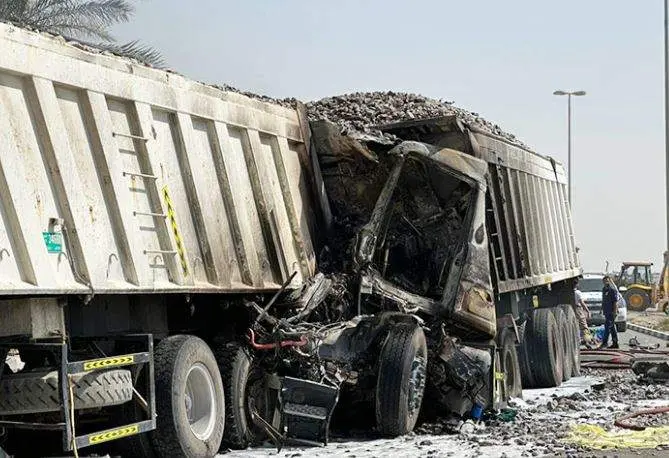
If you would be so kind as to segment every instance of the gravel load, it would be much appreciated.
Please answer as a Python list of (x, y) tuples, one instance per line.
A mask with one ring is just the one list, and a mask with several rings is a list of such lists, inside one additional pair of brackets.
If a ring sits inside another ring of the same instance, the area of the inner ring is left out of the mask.
[(310, 120), (327, 120), (337, 123), (350, 130), (365, 133), (380, 134), (374, 126), (408, 120), (432, 118), (450, 115), (456, 115), (463, 123), (476, 127), (513, 142), (520, 144), (515, 136), (504, 131), (497, 125), (484, 119), (477, 113), (456, 107), (452, 102), (432, 99), (423, 95), (399, 92), (388, 91), (384, 92), (360, 92), (325, 98), (320, 100), (307, 103)]

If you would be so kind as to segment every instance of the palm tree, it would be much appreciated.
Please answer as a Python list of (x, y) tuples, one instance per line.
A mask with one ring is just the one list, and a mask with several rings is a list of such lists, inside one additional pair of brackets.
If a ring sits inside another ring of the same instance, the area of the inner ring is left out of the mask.
[(137, 41), (119, 45), (110, 33), (109, 29), (115, 24), (129, 21), (134, 13), (134, 7), (128, 0), (103, 0), (93, 1), (71, 0), (0, 0), (0, 20), (48, 32), (78, 39), (88, 39), (97, 40), (92, 45), (111, 52), (134, 58), (150, 65), (158, 67), (164, 67), (164, 61), (160, 53), (152, 48), (142, 45)]

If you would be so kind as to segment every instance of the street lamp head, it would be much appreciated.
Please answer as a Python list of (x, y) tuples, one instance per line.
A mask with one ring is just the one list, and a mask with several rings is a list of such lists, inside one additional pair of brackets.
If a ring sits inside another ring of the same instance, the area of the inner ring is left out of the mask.
[(564, 91), (560, 90), (555, 90), (557, 91), (554, 91), (553, 95), (559, 96), (568, 95), (568, 93)]
[(572, 93), (572, 95), (577, 96), (585, 96), (586, 94), (586, 92), (584, 91), (576, 91)]

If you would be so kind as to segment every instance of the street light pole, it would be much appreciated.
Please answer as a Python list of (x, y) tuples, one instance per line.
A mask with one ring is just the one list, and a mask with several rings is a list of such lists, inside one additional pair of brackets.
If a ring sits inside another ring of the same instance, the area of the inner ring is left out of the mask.
[(666, 170), (665, 174), (666, 186), (666, 202), (665, 202), (667, 222), (666, 234), (667, 238), (667, 248), (669, 251), (669, 0), (664, 0), (664, 60), (665, 98), (665, 154)]
[(568, 93), (567, 97), (568, 101), (568, 201), (571, 206), (572, 200), (572, 151), (571, 128), (571, 102), (572, 94)]
[[(572, 106), (572, 96), (586, 96), (586, 91), (567, 91), (557, 90), (552, 94), (559, 96), (567, 96), (568, 100), (568, 201), (571, 206), (572, 199), (572, 141), (571, 136), (572, 124), (571, 120)], [(668, 197), (669, 195), (669, 187), (668, 189)]]

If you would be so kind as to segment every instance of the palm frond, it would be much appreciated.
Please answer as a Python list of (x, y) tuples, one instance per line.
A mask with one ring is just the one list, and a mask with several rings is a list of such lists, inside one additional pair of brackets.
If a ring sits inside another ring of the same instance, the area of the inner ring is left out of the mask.
[(114, 38), (109, 31), (112, 25), (129, 21), (135, 10), (130, 0), (0, 0), (0, 20), (10, 21), (22, 26), (27, 26), (41, 30), (82, 40), (91, 39), (98, 41), (94, 46), (116, 54), (132, 58), (157, 68), (165, 68), (165, 60), (159, 51), (135, 41), (123, 44), (116, 44)]
[(97, 45), (103, 49), (118, 55), (135, 59), (141, 62), (149, 65), (155, 68), (163, 69), (167, 66), (165, 60), (162, 54), (156, 49), (141, 43), (137, 40), (123, 44), (105, 43)]

